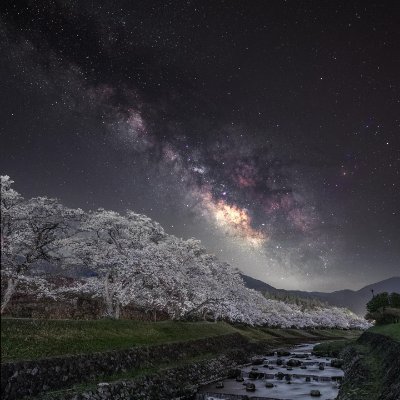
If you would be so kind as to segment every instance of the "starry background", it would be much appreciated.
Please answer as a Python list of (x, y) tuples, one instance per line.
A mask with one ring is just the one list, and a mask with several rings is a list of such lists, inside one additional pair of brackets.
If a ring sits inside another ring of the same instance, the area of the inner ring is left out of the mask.
[(198, 237), (209, 250), (247, 274), (278, 287), (329, 291), (344, 288), (356, 288), (400, 273), (400, 15), (395, 2), (347, 1), (128, 1), (108, 1), (2, 1), (0, 6), (1, 146), (0, 172), (10, 175), (24, 196), (48, 195), (59, 198), (64, 204), (89, 210), (102, 207), (119, 211), (130, 209), (148, 215), (162, 224), (167, 232), (185, 238)]

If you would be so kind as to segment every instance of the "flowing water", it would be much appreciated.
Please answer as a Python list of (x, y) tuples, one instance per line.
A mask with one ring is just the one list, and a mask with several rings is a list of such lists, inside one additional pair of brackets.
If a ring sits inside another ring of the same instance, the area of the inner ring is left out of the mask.
[[(311, 354), (314, 344), (303, 344), (290, 349), (290, 356), (278, 356), (277, 352), (272, 355), (263, 357), (257, 361), (262, 365), (249, 365), (241, 368), (241, 377), (237, 379), (226, 379), (222, 382), (209, 384), (200, 388), (196, 400), (212, 400), (217, 399), (234, 400), (246, 398), (264, 400), (299, 400), (309, 399), (332, 400), (336, 398), (339, 388), (339, 384), (344, 374), (342, 370), (331, 366), (331, 358), (316, 357)], [(247, 384), (253, 384), (255, 391), (249, 391)]]

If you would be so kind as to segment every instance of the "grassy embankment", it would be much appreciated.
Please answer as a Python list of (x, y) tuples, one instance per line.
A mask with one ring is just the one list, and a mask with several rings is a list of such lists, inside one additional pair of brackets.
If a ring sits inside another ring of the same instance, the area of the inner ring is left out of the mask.
[(334, 339), (357, 336), (359, 332), (336, 330), (308, 330), (286, 329), (256, 328), (235, 326), (222, 322), (215, 323), (209, 322), (177, 322), (171, 321), (155, 322), (144, 322), (128, 320), (93, 320), (89, 321), (13, 319), (3, 318), (1, 322), (1, 361), (25, 360), (64, 355), (98, 352), (144, 345), (155, 345), (164, 343), (191, 340), (233, 333), (239, 333), (252, 341), (267, 341), (273, 345), (285, 344), (297, 341), (316, 341), (329, 338)]
[[(383, 388), (385, 380), (385, 372), (383, 355), (373, 349), (370, 345), (358, 343), (354, 340), (340, 340), (333, 342), (329, 341), (322, 343), (314, 348), (314, 353), (322, 355), (329, 355), (334, 357), (338, 357), (340, 352), (346, 347), (352, 348), (359, 357), (359, 374), (361, 377), (359, 381), (345, 382), (342, 389), (348, 399), (365, 400), (363, 399), (374, 400), (380, 398)], [(386, 325), (374, 326), (367, 331), (383, 335), (400, 342), (400, 323)]]
[[(346, 347), (350, 345), (356, 345), (355, 340), (357, 338), (349, 339), (331, 341), (327, 341), (316, 346), (315, 345), (314, 352), (318, 355), (328, 355), (332, 357), (338, 357), (340, 352)], [(371, 327), (368, 331), (374, 333), (382, 334), (400, 342), (400, 322), (395, 324), (383, 325)]]
[(385, 336), (391, 337), (393, 339), (400, 342), (400, 323), (395, 323), (397, 324), (393, 324), (385, 325), (375, 326), (369, 329), (370, 332), (381, 334)]

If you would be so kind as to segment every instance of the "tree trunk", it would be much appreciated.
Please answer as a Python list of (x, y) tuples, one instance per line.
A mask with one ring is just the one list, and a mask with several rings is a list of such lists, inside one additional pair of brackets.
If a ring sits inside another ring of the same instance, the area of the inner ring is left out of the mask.
[(115, 308), (115, 314), (114, 312), (115, 319), (119, 319), (120, 317), (120, 303), (117, 299), (116, 301)]
[(107, 317), (109, 317), (113, 318), (114, 316), (113, 307), (112, 294), (110, 294), (109, 280), (109, 274), (107, 274), (104, 281), (104, 297), (106, 308), (106, 313)]
[(7, 283), (7, 287), (5, 291), (4, 295), (1, 301), (1, 314), (3, 314), (5, 310), (15, 291), (17, 284), (17, 279), (9, 278)]

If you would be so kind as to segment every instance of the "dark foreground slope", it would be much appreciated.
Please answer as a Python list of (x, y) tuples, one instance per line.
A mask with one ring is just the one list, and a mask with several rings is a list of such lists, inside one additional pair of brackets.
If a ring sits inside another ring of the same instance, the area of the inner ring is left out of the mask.
[(376, 327), (363, 333), (358, 340), (344, 349), (341, 354), (344, 360), (345, 377), (339, 393), (338, 400), (400, 400), (400, 324), (393, 324), (383, 327)]

